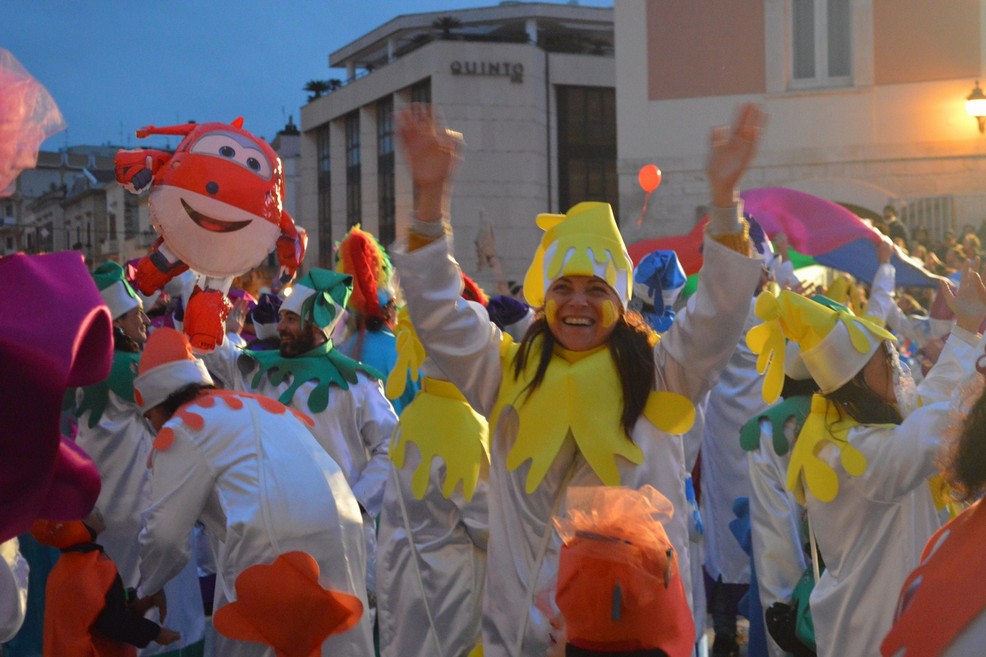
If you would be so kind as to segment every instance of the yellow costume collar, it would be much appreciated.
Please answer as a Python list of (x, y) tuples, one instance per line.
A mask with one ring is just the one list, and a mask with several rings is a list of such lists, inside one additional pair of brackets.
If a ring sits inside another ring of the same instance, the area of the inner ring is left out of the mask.
[[(805, 504), (805, 485), (813, 495), (822, 502), (830, 502), (837, 496), (839, 488), (837, 472), (817, 455), (827, 440), (839, 448), (843, 468), (852, 476), (861, 476), (866, 470), (867, 458), (847, 440), (848, 431), (859, 425), (855, 420), (842, 414), (837, 406), (821, 395), (815, 394), (812, 399), (811, 410), (795, 443), (787, 473), (787, 488), (792, 491), (800, 504)], [(799, 475), (804, 471), (803, 480)]]
[[(504, 432), (516, 433), (516, 439), (507, 457), (506, 466), (513, 471), (527, 460), (531, 461), (525, 490), (529, 495), (538, 487), (569, 435), (592, 469), (605, 485), (620, 485), (620, 476), (615, 457), (620, 455), (637, 466), (643, 462), (643, 452), (623, 430), (621, 422), (623, 399), (619, 374), (607, 347), (579, 354), (560, 349), (553, 354), (541, 385), (529, 396), (524, 390), (535, 375), (539, 358), (533, 354), (519, 378), (513, 378), (513, 363), (520, 345), (505, 342), (501, 354), (504, 375), (491, 426), (494, 436), (499, 425)], [(675, 393), (651, 391), (643, 415), (659, 429), (668, 433), (685, 433), (694, 421), (694, 407), (688, 399)], [(537, 352), (542, 346), (539, 338), (532, 351)]]

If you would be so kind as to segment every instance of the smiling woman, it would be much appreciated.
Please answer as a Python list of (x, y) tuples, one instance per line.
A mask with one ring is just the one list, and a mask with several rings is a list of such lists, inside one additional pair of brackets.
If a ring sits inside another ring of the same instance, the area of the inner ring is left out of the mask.
[(704, 245), (705, 267), (693, 304), (660, 341), (627, 306), (631, 291), (632, 264), (608, 203), (581, 202), (564, 214), (541, 214), (536, 218), (543, 235), (524, 282), (524, 297), (537, 310), (537, 318), (519, 345), (499, 331), (484, 314), (458, 300), (462, 274), (452, 256), (445, 215), (461, 134), (436, 127), (428, 109), (415, 107), (400, 116), (399, 131), (417, 193), (416, 215), (405, 243), (394, 254), (411, 319), (429, 356), (464, 394), (471, 405), (490, 420), (490, 454), (488, 575), (484, 595), (483, 646), (486, 657), (545, 653), (552, 620), (533, 603), (555, 578), (560, 541), (550, 519), (564, 508), (570, 486), (656, 486), (677, 510), (667, 528), (685, 590), (690, 592), (684, 458), (680, 437), (695, 419), (692, 401), (702, 395), (724, 366), (739, 339), (762, 265), (750, 256), (748, 232), (734, 201), (735, 186), (754, 154), (762, 115), (756, 106), (743, 108), (732, 131), (715, 130), (707, 172), (714, 209)]
[(588, 276), (563, 276), (553, 282), (546, 295), (545, 314), (550, 330), (562, 346), (573, 351), (589, 350), (603, 345), (612, 333), (620, 313), (616, 310), (619, 299), (614, 291), (601, 279)]

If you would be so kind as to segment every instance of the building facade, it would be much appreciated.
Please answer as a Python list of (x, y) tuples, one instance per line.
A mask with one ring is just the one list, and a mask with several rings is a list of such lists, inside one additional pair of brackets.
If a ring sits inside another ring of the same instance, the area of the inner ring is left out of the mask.
[(331, 54), (330, 65), (344, 69), (345, 80), (330, 80), (331, 91), (302, 107), (301, 176), (298, 222), (310, 232), (309, 266), (332, 267), (334, 244), (357, 222), (387, 245), (398, 238), (413, 209), (413, 191), (394, 131), (394, 113), (411, 102), (433, 103), (445, 124), (463, 133), (466, 149), (455, 177), (451, 211), (456, 232), (456, 255), (465, 269), (491, 294), (501, 293), (522, 280), (540, 236), (534, 220), (540, 212), (562, 212), (580, 200), (615, 200), (617, 196), (616, 155), (616, 106), (612, 9), (541, 3), (505, 3), (501, 6), (400, 16)]
[(848, 205), (864, 215), (879, 215), (886, 204), (894, 205), (907, 225), (928, 227), (933, 236), (969, 224), (976, 228), (986, 216), (986, 137), (965, 110), (965, 100), (982, 75), (986, 58), (986, 1), (970, 0), (930, 3), (917, 0), (652, 0), (620, 0), (615, 14), (620, 206), (641, 209), (644, 195), (636, 180), (642, 165), (656, 163), (664, 172), (663, 185), (652, 195), (642, 226), (631, 231), (630, 239), (681, 233), (693, 226), (697, 207), (707, 202), (704, 166), (710, 126), (729, 123), (738, 104), (751, 100), (762, 104), (769, 118), (760, 150), (743, 187), (784, 186), (811, 193)]

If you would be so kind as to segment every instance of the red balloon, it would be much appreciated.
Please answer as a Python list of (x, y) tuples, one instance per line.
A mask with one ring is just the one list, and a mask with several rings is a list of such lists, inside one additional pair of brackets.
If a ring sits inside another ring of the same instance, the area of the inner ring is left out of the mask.
[(662, 170), (655, 165), (651, 164), (647, 164), (642, 167), (638, 174), (638, 181), (643, 190), (649, 194), (658, 188), (662, 180)]

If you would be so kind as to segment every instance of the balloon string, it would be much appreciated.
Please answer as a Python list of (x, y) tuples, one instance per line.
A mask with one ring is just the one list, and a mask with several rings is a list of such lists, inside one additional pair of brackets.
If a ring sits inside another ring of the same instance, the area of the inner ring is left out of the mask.
[(642, 208), (636, 224), (638, 227), (642, 225), (643, 219), (647, 209), (650, 197), (652, 192), (647, 192), (645, 197), (645, 201)]

